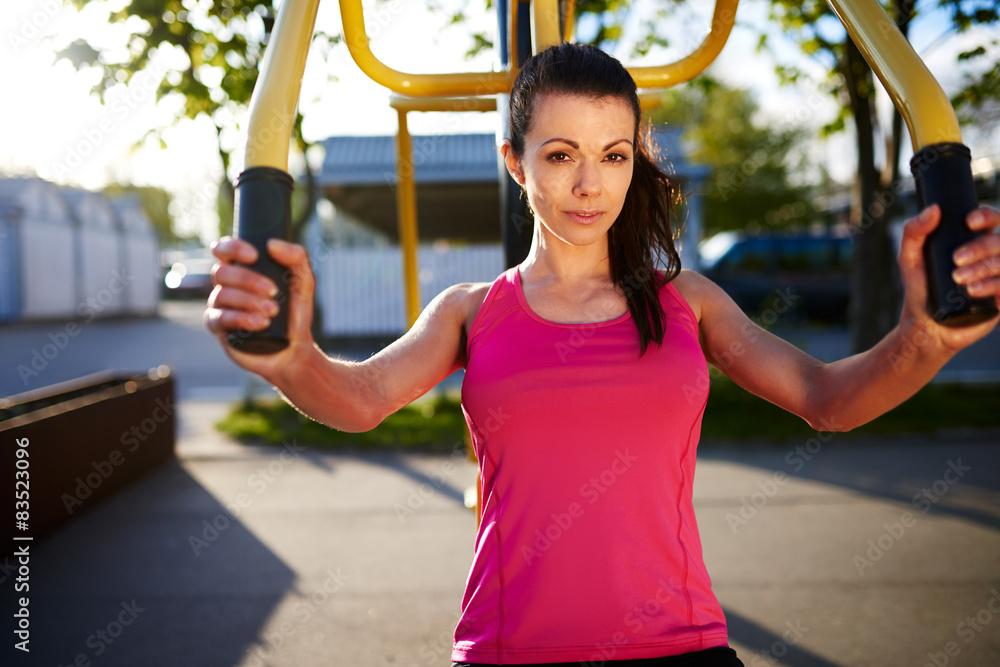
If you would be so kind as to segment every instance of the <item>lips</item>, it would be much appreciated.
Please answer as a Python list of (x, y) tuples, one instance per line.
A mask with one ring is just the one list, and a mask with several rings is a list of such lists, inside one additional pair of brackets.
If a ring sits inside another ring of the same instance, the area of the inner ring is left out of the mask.
[(600, 210), (574, 210), (572, 211), (565, 211), (566, 215), (575, 221), (582, 224), (589, 224), (598, 220), (604, 212)]

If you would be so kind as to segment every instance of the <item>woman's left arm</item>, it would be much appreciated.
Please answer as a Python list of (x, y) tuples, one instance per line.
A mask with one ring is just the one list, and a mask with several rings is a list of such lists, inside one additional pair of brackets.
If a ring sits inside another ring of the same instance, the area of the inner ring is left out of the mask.
[[(904, 302), (899, 324), (870, 350), (826, 365), (752, 323), (718, 286), (695, 274), (685, 276), (679, 287), (695, 308), (701, 324), (702, 345), (707, 359), (744, 388), (802, 417), (819, 431), (845, 431), (865, 423), (902, 403), (932, 379), (955, 353), (987, 335), (997, 324), (999, 318), (964, 328), (948, 328), (935, 321), (927, 309), (927, 286), (922, 249), (928, 234), (937, 226), (941, 212), (933, 205), (905, 224), (898, 262), (904, 289)], [(1000, 226), (1000, 211), (981, 207), (968, 216), (969, 227), (987, 233), (957, 250), (955, 280), (966, 287), (973, 297), (992, 297), (1000, 303), (1000, 236), (994, 233)]]

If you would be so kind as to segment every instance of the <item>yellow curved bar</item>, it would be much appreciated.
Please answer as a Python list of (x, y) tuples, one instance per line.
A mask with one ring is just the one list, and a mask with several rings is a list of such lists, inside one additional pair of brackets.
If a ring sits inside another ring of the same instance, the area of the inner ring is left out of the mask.
[(531, 0), (530, 4), (531, 14), (531, 27), (532, 53), (536, 54), (551, 46), (559, 44), (561, 40), (559, 0)]
[(287, 172), (289, 146), (305, 64), (312, 38), (319, 0), (284, 0), (281, 5), (251, 98), (245, 152), (244, 167), (261, 166), (274, 167)]
[(482, 112), (495, 111), (497, 108), (496, 97), (443, 97), (428, 98), (403, 96), (394, 94), (390, 96), (390, 106), (395, 109), (405, 111), (435, 112), (439, 111), (446, 112), (451, 111), (458, 112), (471, 111)]
[(738, 0), (716, 0), (710, 31), (695, 51), (677, 62), (663, 66), (639, 67), (628, 68), (638, 88), (661, 88), (673, 86), (693, 79), (711, 64), (722, 50), (734, 25)]
[(828, 0), (831, 6), (864, 56), (883, 84), (907, 125), (914, 152), (934, 143), (949, 142), (962, 143), (961, 130), (955, 113), (947, 96), (919, 56), (876, 0)]
[(486, 95), (509, 91), (511, 80), (510, 71), (472, 73), (430, 74), (416, 74), (401, 72), (389, 67), (376, 58), (371, 51), (365, 28), (362, 4), (361, 0), (339, 0), (345, 41), (353, 58), (362, 71), (373, 80), (397, 93), (412, 96), (447, 96)]

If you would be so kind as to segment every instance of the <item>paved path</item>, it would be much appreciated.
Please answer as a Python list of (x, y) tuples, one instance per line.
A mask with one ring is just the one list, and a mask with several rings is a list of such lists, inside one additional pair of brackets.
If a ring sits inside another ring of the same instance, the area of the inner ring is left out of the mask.
[[(450, 641), (471, 556), (474, 516), (462, 505), (463, 490), (475, 480), (474, 468), (460, 456), (336, 455), (286, 449), (241, 447), (215, 435), (211, 428), (226, 403), (182, 402), (178, 457), (34, 547), (31, 569), (32, 655), (11, 665), (227, 666), (320, 667), (424, 667), (447, 665)], [(695, 483), (695, 504), (709, 569), (730, 624), (731, 640), (746, 665), (842, 666), (1000, 665), (1000, 445), (995, 438), (966, 437), (955, 441), (905, 439), (872, 442), (812, 441), (769, 447), (704, 446)]]

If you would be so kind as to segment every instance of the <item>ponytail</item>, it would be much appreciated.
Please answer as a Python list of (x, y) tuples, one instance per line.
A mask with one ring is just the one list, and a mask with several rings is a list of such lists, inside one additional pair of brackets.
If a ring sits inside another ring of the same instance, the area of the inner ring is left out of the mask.
[(680, 273), (680, 260), (673, 241), (674, 235), (670, 221), (681, 198), (679, 185), (660, 169), (654, 161), (658, 150), (652, 140), (648, 126), (642, 131), (637, 131), (632, 178), (621, 213), (609, 230), (608, 244), (611, 276), (613, 282), (625, 295), (629, 310), (638, 330), (640, 342), (640, 355), (645, 353), (650, 343), (662, 344), (665, 331), (665, 315), (659, 296), (660, 290)]

